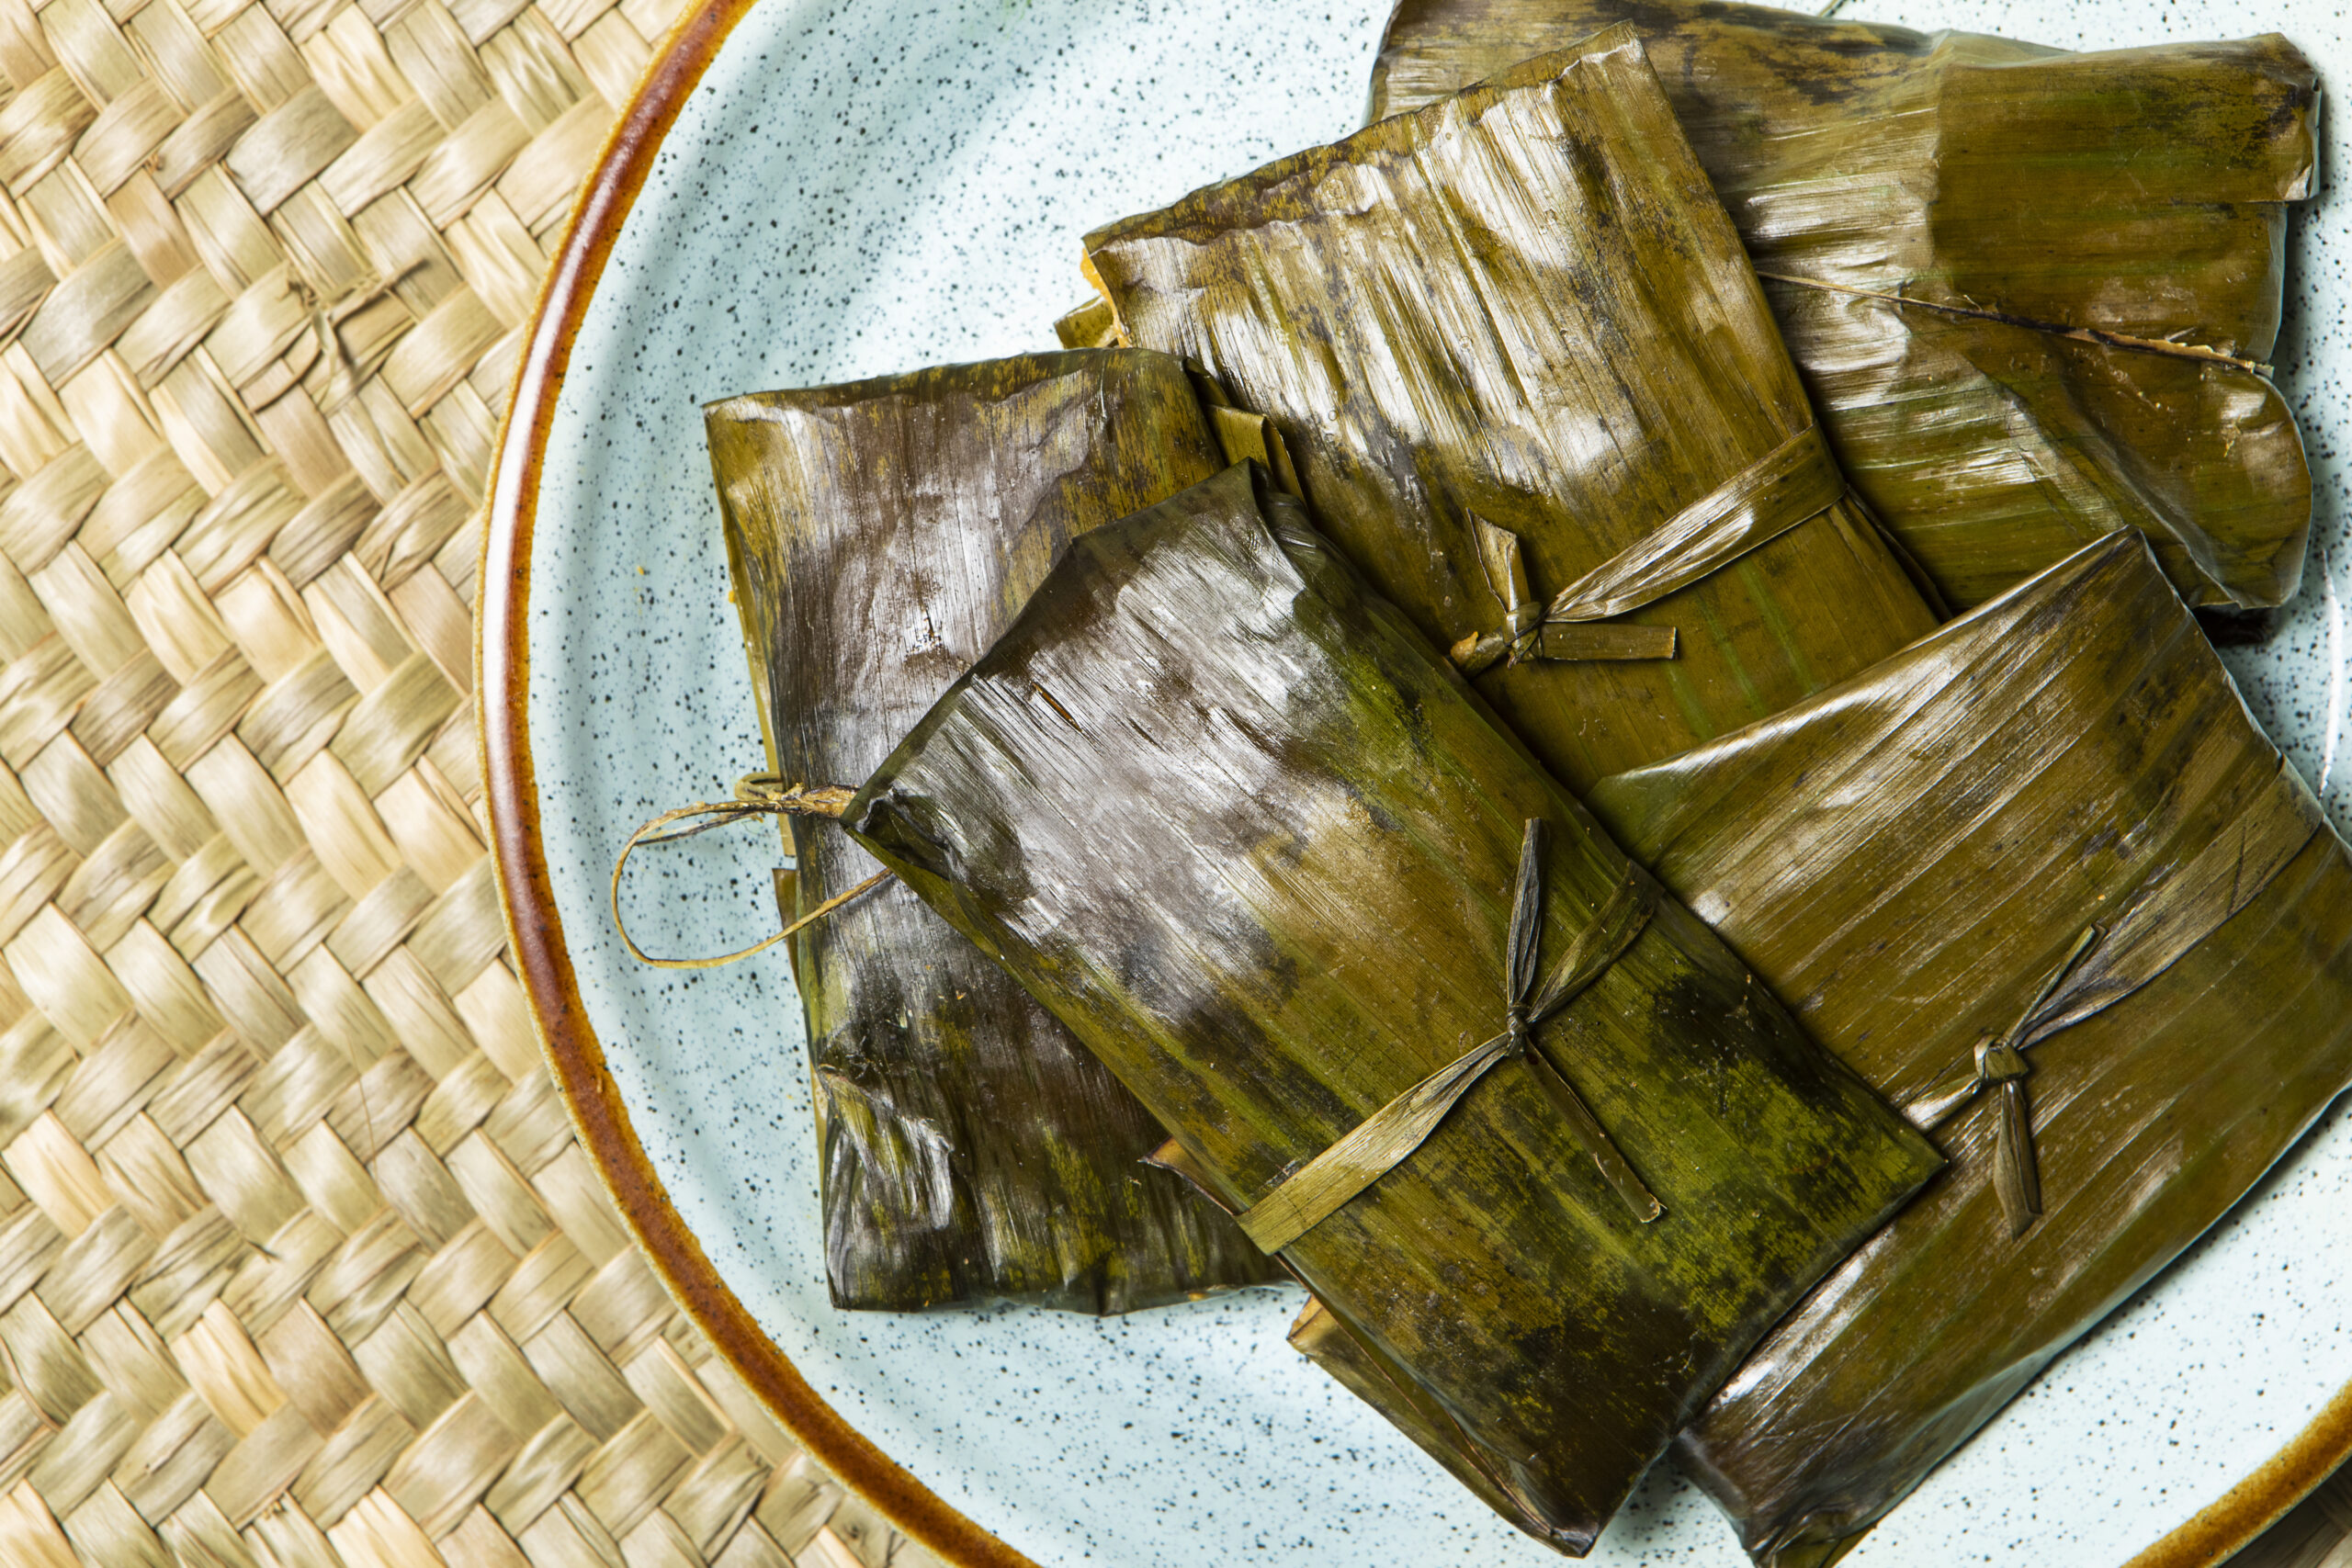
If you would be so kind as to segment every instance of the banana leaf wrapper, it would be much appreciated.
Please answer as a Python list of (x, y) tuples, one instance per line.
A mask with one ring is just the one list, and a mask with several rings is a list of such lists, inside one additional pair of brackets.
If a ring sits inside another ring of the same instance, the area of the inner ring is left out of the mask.
[[(1073, 537), (1218, 471), (1222, 455), (1181, 364), (1144, 351), (1031, 355), (824, 389), (743, 396), (710, 405), (706, 419), (738, 605), (773, 771), (795, 783), (863, 779), (995, 637)], [(838, 1306), (900, 1310), (1011, 1300), (1088, 1313), (1121, 1313), (1274, 1276), (1271, 1265), (1227, 1219), (1139, 1159), (1165, 1136), (1141, 1107), (1026, 993), (901, 886), (885, 885), (799, 933), (791, 951), (808, 1024), (829, 1286)], [(797, 865), (786, 914), (804, 913), (878, 869), (834, 824), (795, 821)]]
[(2267, 739), (2136, 533), (2109, 536), (1857, 679), (1770, 721), (1669, 761), (1602, 781), (1588, 797), (1596, 816), (1732, 945), (1817, 1039), (1936, 1137), (1952, 1162), (1946, 1173), (1783, 1322), (1679, 1440), (1679, 1453), (1732, 1517), (1758, 1561), (1788, 1568), (1830, 1562), (2061, 1352), (2221, 1218), (2352, 1080), (2352, 858)]
[(1639, 31), (1680, 123), (1748, 248), (1838, 457), (1862, 495), (1957, 606), (1979, 604), (2111, 530), (2142, 528), (2183, 595), (2198, 606), (2270, 607), (2294, 595), (2306, 553), (2312, 482), (2290, 408), (2266, 375), (2279, 328), (2286, 205), (2316, 193), (2318, 96), (2313, 67), (2282, 37), (2075, 54), (1980, 34), (1933, 32), (1706, 0), (1401, 0), (1373, 73), (1373, 117), (1408, 111), (1600, 28), (1628, 22)]
[(1516, 1501), (1495, 1486), (1478, 1464), (1474, 1451), (1463, 1440), (1459, 1427), (1373, 1344), (1352, 1333), (1317, 1298), (1310, 1296), (1290, 1330), (1288, 1342), (1359, 1398), (1380, 1411), (1396, 1427), (1498, 1513), (1511, 1517)]
[(1736, 233), (1708, 186), (1630, 28), (1619, 28), (1432, 105), (1087, 236), (1087, 262), (1124, 340), (1178, 355), (1279, 433), (1318, 525), (1422, 631), (1461, 657), (1485, 695), (1552, 771), (1573, 787), (1742, 727), (1877, 660), (1930, 627), (1937, 618), (1837, 472)]
[[(1439, 1403), (1403, 1368), (1381, 1352), (1368, 1338), (1352, 1331), (1310, 1293), (1287, 1336), (1289, 1343), (1365, 1403), (1372, 1405), (1488, 1506), (1541, 1539), (1544, 1532), (1541, 1519), (1523, 1518), (1521, 1500), (1491, 1475), (1489, 1463)], [(1181, 1145), (1171, 1139), (1152, 1155), (1150, 1162), (1181, 1175), (1213, 1201), (1216, 1195)]]
[[(843, 817), (863, 843), (1047, 1004), (1170, 1131), (1220, 1201), (1250, 1222), (1297, 1190), (1290, 1177), (1387, 1114), (1399, 1097), (1502, 1043), (1508, 951), (1515, 982), (1600, 959), (1519, 1056), (1490, 1060), (1419, 1145), (1318, 1221), (1274, 1244), (1283, 1262), (1445, 1412), (1522, 1529), (1580, 1554), (1646, 1467), (1766, 1327), (1939, 1167), (1931, 1146), (1803, 1035), (1723, 945), (1605, 838), (1396, 609), (1377, 598), (1256, 464), (1240, 464), (1158, 506), (1081, 536), (1013, 625), (861, 788)], [(1530, 820), (1549, 824), (1551, 851), (1525, 868)]]
[(1075, 349), (1118, 346), (1117, 324), (1107, 302), (1096, 296), (1056, 319), (1055, 327), (1057, 339), (1065, 349)]

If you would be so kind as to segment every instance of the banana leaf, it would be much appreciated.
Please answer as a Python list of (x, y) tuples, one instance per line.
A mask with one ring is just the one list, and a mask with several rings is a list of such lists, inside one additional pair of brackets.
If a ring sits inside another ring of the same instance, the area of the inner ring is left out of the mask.
[(1062, 315), (1055, 323), (1057, 339), (1065, 349), (1073, 349), (1116, 346), (1117, 338), (1116, 324), (1107, 303), (1098, 297), (1088, 300)]
[(1599, 818), (1730, 944), (1819, 1041), (1937, 1138), (1952, 1161), (1945, 1175), (1792, 1313), (1679, 1439), (1679, 1450), (1761, 1563), (1809, 1568), (1833, 1560), (2058, 1355), (2222, 1216), (2352, 1080), (2352, 859), (2292, 771), (2249, 717), (2231, 680), (2136, 533), (2110, 535), (1860, 676), (1770, 720), (1672, 761), (1604, 780), (1588, 796)]
[(1679, 119), (1762, 275), (1783, 335), (1853, 483), (1956, 606), (1980, 603), (2112, 530), (2139, 527), (2192, 605), (2258, 607), (2283, 604), (2300, 582), (2311, 514), (2310, 476), (2290, 408), (2267, 376), (2279, 325), (2286, 205), (2316, 192), (2318, 95), (2312, 66), (2282, 37), (2075, 54), (1984, 35), (1911, 29), (1706, 0), (1400, 0), (1373, 73), (1372, 116), (1408, 112), (1599, 28), (1629, 22), (1640, 32)]
[(1548, 768), (1573, 787), (1743, 726), (1864, 667), (1929, 628), (1936, 617), (1836, 470), (1736, 234), (1706, 184), (1630, 28), (1620, 28), (1440, 102), (1088, 235), (1087, 261), (1123, 340), (1182, 355), (1238, 406), (1267, 417), (1285, 445), (1318, 525), (1422, 631), (1449, 649)]
[(842, 818), (878, 858), (1049, 1006), (1170, 1131), (1223, 1204), (1457, 1424), (1522, 1529), (1580, 1554), (1656, 1455), (1768, 1326), (1939, 1166), (1929, 1145), (1805, 1038), (1719, 942), (1602, 835), (1396, 609), (1375, 597), (1257, 465), (1246, 462), (1123, 522), (1082, 535), (1008, 630), (860, 789)]
[(1498, 1490), (1473, 1461), (1475, 1450), (1465, 1441), (1459, 1427), (1399, 1369), (1366, 1339), (1352, 1333), (1317, 1299), (1311, 1295), (1289, 1331), (1288, 1342), (1364, 1402), (1371, 1404), (1491, 1508), (1510, 1518), (1515, 1512), (1516, 1501)]
[[(1290, 1344), (1374, 1408), (1490, 1507), (1540, 1539), (1545, 1534), (1541, 1519), (1526, 1517), (1518, 1498), (1490, 1476), (1478, 1450), (1440, 1404), (1403, 1368), (1381, 1352), (1369, 1339), (1353, 1332), (1310, 1293), (1287, 1337)], [(1178, 1173), (1212, 1201), (1216, 1199), (1204, 1175), (1172, 1138), (1155, 1152), (1148, 1162)]]
[[(737, 397), (709, 405), (706, 419), (735, 592), (772, 771), (793, 783), (863, 779), (999, 633), (1074, 536), (1173, 493), (1222, 467), (1222, 456), (1182, 366), (1145, 351), (1030, 355), (835, 387)], [(1087, 1313), (1118, 1313), (1273, 1277), (1274, 1269), (1229, 1223), (1166, 1174), (1136, 1164), (1165, 1134), (1051, 1015), (903, 887), (885, 886), (799, 933), (792, 952), (806, 1016), (819, 1128), (827, 1272), (836, 1305), (896, 1310), (1012, 1300)], [(831, 824), (796, 821), (790, 917), (850, 888), (877, 868)]]

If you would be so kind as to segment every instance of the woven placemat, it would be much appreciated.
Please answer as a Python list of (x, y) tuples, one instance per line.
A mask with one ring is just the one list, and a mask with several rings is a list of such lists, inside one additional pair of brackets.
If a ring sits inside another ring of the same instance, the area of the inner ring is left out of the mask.
[(0, 0), (0, 1562), (15, 1568), (614, 1565), (903, 1565), (919, 1555), (803, 1456), (678, 1314), (628, 1242), (554, 1097), (504, 946), (483, 827), (469, 686), (476, 513), (515, 355), (550, 244), (604, 134), (668, 22), (671, 0)]
[[(504, 947), (485, 840), (470, 703), (469, 603), (495, 422), (551, 243), (600, 140), (668, 23), (669, 0), (0, 0), (0, 1562), (11, 1568), (421, 1568), (912, 1566), (925, 1556), (818, 1470), (713, 1356), (631, 1248), (554, 1098)], [(2352, 1529), (2340, 1490), (2297, 1512), (2264, 1568), (2313, 1568)]]
[(2352, 1568), (2352, 1471), (2339, 1471), (2256, 1542), (2233, 1560), (2233, 1568)]

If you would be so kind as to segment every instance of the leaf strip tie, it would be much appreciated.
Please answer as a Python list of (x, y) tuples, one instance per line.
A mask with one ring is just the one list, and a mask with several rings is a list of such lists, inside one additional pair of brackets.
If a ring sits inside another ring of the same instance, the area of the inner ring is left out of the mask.
[(1579, 995), (1625, 952), (1646, 926), (1656, 907), (1656, 886), (1629, 861), (1624, 877), (1589, 927), (1579, 932), (1540, 988), (1533, 987), (1542, 925), (1544, 822), (1541, 818), (1527, 820), (1506, 948), (1506, 1029), (1408, 1088), (1237, 1216), (1246, 1235), (1269, 1255), (1288, 1247), (1412, 1154), (1433, 1133), (1455, 1103), (1492, 1067), (1508, 1058), (1526, 1060), (1574, 1136), (1636, 1219), (1645, 1224), (1662, 1214), (1662, 1206), (1629, 1166), (1582, 1099), (1534, 1042), (1533, 1030)]
[(1973, 1056), (1897, 1105), (1906, 1119), (1924, 1132), (1939, 1126), (1988, 1087), (2001, 1085), (2002, 1119), (1996, 1135), (1996, 1183), (2016, 1235), (2042, 1213), (2027, 1092), (2021, 1081), (2030, 1068), (2026, 1053), (2136, 992), (2256, 898), (2322, 829), (2322, 809), (2293, 767), (2281, 759), (2271, 772), (2240, 795), (2233, 818), (2190, 854), (2164, 860), (2129, 897), (2109, 900), (2108, 920), (2086, 929), (2019, 1019), (2005, 1034), (1980, 1039)]
[[(756, 815), (810, 816), (839, 819), (855, 791), (843, 786), (784, 785), (777, 774), (753, 773), (739, 778), (734, 797), (724, 802), (700, 803), (665, 812), (637, 828), (625, 844), (614, 865), (608, 894), (612, 922), (629, 953), (639, 962), (657, 968), (695, 970), (720, 967), (767, 950), (892, 878), (894, 874), (885, 870), (829, 899), (763, 942), (735, 952), (707, 958), (669, 958), (651, 955), (640, 949), (628, 931), (620, 911), (619, 894), (625, 865), (638, 848), (680, 840)], [(701, 817), (695, 826), (665, 832), (662, 829)]]
[(1502, 660), (1645, 660), (1674, 657), (1678, 638), (1673, 626), (1598, 625), (1643, 607), (1692, 584), (1819, 514), (1846, 495), (1847, 484), (1816, 425), (1810, 425), (1539, 606), (1530, 588), (1520, 536), (1473, 513), (1469, 518), (1486, 580), (1505, 610), (1504, 630), (1462, 638), (1448, 653), (1464, 673), (1474, 676)]
[(1997, 1087), (2002, 1098), (1996, 1127), (1994, 1185), (2013, 1237), (2022, 1235), (2043, 1212), (2025, 1078), (2032, 1069), (2018, 1042), (2024, 1041), (2040, 1010), (2106, 935), (2097, 924), (2086, 927), (2007, 1031), (1999, 1036), (1986, 1034), (1974, 1045), (1974, 1077), (1954, 1107), (1972, 1101), (1984, 1089)]

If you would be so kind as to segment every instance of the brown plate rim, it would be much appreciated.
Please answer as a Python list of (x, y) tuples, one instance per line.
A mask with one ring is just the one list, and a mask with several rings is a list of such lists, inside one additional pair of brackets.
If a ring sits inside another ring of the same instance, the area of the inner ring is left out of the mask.
[[(670, 1199), (635, 1133), (577, 987), (544, 856), (526, 714), (530, 552), (546, 447), (575, 339), (617, 236), (680, 110), (736, 25), (758, 0), (705, 0), (684, 12), (659, 48), (595, 161), (567, 222), (523, 346), (502, 431), (486, 511), (475, 627), (478, 716), (495, 872), (508, 933), (546, 1058), (572, 1122), (607, 1190), (664, 1287), (779, 1422), (808, 1452), (907, 1534), (957, 1568), (1035, 1568), (1035, 1564), (939, 1496), (855, 1429), (808, 1384), (718, 1274)], [(2282, 1450), (2188, 1521), (2132, 1559), (2122, 1568), (2211, 1568), (2244, 1549), (2352, 1455), (2352, 1385), (2346, 1386)]]

